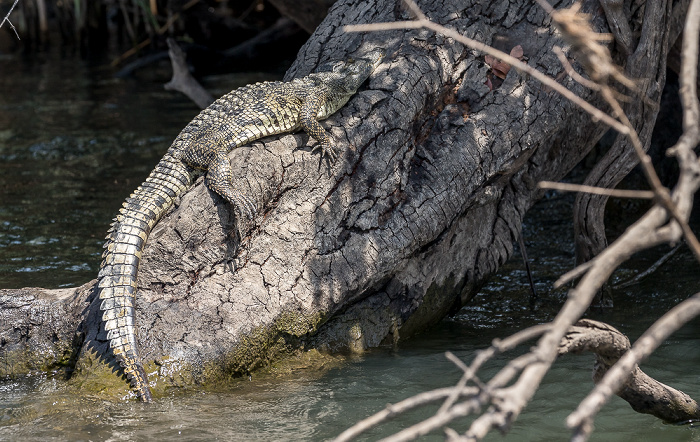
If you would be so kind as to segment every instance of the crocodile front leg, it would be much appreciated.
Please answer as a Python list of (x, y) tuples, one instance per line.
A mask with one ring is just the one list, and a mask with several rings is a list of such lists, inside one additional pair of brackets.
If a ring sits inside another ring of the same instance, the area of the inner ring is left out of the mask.
[(312, 152), (320, 148), (322, 152), (322, 157), (326, 156), (334, 163), (337, 159), (337, 154), (334, 147), (332, 139), (318, 121), (319, 114), (327, 99), (326, 92), (318, 91), (307, 96), (304, 101), (300, 113), (300, 119), (299, 123), (302, 129), (310, 136), (319, 142), (312, 148)]

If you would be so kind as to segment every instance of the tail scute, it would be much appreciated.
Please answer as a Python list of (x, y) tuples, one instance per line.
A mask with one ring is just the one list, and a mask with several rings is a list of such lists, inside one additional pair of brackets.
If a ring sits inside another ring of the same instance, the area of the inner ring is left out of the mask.
[(142, 401), (150, 402), (152, 398), (147, 375), (140, 360), (136, 340), (136, 332), (134, 324), (135, 310), (134, 296), (136, 292), (138, 269), (144, 247), (151, 229), (172, 205), (176, 197), (190, 185), (192, 177), (188, 168), (183, 164), (167, 154), (159, 163), (144, 183), (135, 190), (123, 204), (108, 230), (97, 286), (101, 303), (102, 319), (113, 354), (123, 369), (131, 385)]

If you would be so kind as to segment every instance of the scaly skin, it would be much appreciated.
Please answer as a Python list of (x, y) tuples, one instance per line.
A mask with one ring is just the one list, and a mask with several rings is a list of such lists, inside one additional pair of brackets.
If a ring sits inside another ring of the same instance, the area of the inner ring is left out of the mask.
[(256, 211), (255, 203), (231, 185), (232, 174), (227, 152), (262, 137), (295, 131), (301, 128), (318, 141), (314, 149), (320, 148), (323, 156), (335, 159), (332, 141), (318, 121), (328, 117), (343, 106), (369, 76), (383, 56), (383, 51), (375, 50), (362, 59), (337, 62), (322, 67), (323, 71), (289, 82), (267, 82), (250, 85), (232, 91), (214, 102), (185, 127), (149, 176), (124, 203), (108, 234), (97, 284), (104, 324), (113, 353), (142, 401), (150, 402), (152, 398), (147, 375), (139, 358), (134, 327), (134, 296), (137, 290), (138, 266), (150, 231), (179, 195), (183, 194), (191, 185), (195, 176), (205, 172), (207, 186), (233, 204), (241, 212), (252, 218)]

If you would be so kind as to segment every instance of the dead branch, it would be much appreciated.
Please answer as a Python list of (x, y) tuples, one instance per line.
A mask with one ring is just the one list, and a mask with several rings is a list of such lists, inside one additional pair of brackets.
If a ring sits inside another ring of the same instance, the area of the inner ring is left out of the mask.
[(684, 244), (680, 243), (673, 247), (669, 252), (665, 254), (644, 271), (627, 280), (612, 286), (612, 290), (621, 290), (625, 288), (629, 287), (638, 283), (648, 276), (655, 272), (657, 270), (671, 258), (680, 248)]
[(9, 17), (19, 0), (15, 0), (13, 4), (8, 12), (0, 24), (0, 27), (2, 27), (6, 21), (8, 23), (10, 27), (14, 32), (18, 40), (20, 40), (20, 38), (16, 29), (12, 23), (9, 19)]
[[(406, 429), (386, 440), (398, 441), (403, 440), (410, 440), (440, 428), (455, 419), (478, 411), (483, 403), (491, 399), (495, 391), (494, 387), (503, 386), (500, 382), (506, 379), (492, 381), (487, 385), (478, 380), (476, 374), (482, 365), (497, 355), (510, 350), (545, 333), (550, 328), (549, 323), (530, 327), (502, 340), (495, 339), (490, 347), (477, 353), (469, 367), (449, 352), (445, 355), (463, 371), (464, 375), (455, 386), (419, 394), (393, 405), (389, 405), (386, 409), (357, 423), (343, 432), (336, 438), (334, 442), (348, 441), (392, 418), (399, 414), (414, 408), (440, 400), (445, 401), (434, 416)], [(476, 385), (472, 387), (466, 386), (470, 381)], [(456, 402), (461, 399), (466, 399), (462, 402)]]
[(191, 74), (186, 62), (186, 55), (172, 38), (168, 38), (167, 43), (169, 47), (169, 53), (173, 70), (172, 80), (164, 85), (166, 90), (175, 90), (184, 94), (193, 101), (202, 109), (210, 105), (215, 100)]
[[(590, 352), (595, 354), (595, 362), (593, 376), (594, 382), (598, 383), (622, 357), (636, 361), (625, 364), (626, 372), (621, 367), (615, 370), (621, 375), (619, 388), (608, 384), (609, 389), (601, 385), (603, 391), (612, 391), (630, 404), (636, 412), (654, 415), (666, 422), (675, 423), (700, 419), (700, 405), (686, 394), (662, 383), (645, 374), (636, 364), (641, 360), (630, 358), (630, 343), (626, 336), (613, 327), (597, 321), (584, 319), (577, 322), (566, 335), (560, 346), (560, 354), (579, 354)], [(681, 306), (668, 313), (672, 316), (671, 321), (685, 322), (678, 316), (689, 313), (676, 310)], [(666, 337), (678, 328), (673, 328), (674, 323), (666, 320), (663, 333)], [(684, 304), (690, 304), (698, 312), (700, 305), (700, 296), (697, 295)], [(580, 417), (577, 415), (576, 419), (586, 419), (590, 422), (597, 410), (587, 409), (588, 415)], [(646, 338), (642, 337), (635, 345), (636, 347)], [(655, 345), (661, 342), (656, 340)]]
[[(683, 111), (683, 133), (675, 146), (669, 149), (668, 153), (677, 157), (682, 171), (673, 195), (675, 204), (682, 213), (688, 214), (692, 204), (693, 197), (699, 186), (698, 173), (700, 169), (698, 159), (693, 150), (700, 141), (700, 104), (698, 100), (697, 91), (698, 36), (700, 32), (700, 1), (692, 0), (688, 11), (683, 38), (681, 58), (680, 94)], [(609, 399), (611, 394), (624, 383), (632, 368), (654, 351), (663, 340), (691, 319), (700, 314), (700, 295), (696, 294), (673, 309), (661, 318), (640, 338), (632, 349), (615, 364), (596, 387), (581, 403), (575, 412), (568, 417), (567, 424), (574, 429), (574, 438), (588, 438), (593, 417)], [(658, 225), (653, 227), (655, 231), (669, 234), (675, 225)], [(657, 209), (653, 208), (648, 214)]]
[(547, 181), (538, 182), (538, 187), (544, 189), (551, 189), (569, 192), (583, 192), (622, 198), (653, 199), (655, 195), (654, 192), (648, 191), (626, 190), (601, 188), (592, 186), (581, 185), (566, 183), (551, 182)]
[(443, 400), (447, 400), (452, 397), (461, 398), (477, 395), (477, 389), (473, 387), (466, 387), (460, 388), (448, 387), (421, 393), (412, 397), (392, 405), (388, 405), (384, 410), (361, 421), (346, 430), (338, 436), (335, 440), (337, 442), (349, 441), (357, 437), (361, 434), (398, 415), (418, 407), (434, 403)]

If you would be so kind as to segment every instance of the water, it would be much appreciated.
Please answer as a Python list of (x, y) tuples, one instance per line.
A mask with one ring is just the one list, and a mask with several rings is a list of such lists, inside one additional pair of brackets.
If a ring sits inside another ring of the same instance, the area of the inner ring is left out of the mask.
[[(400, 343), (398, 348), (379, 348), (360, 356), (344, 356), (330, 369), (301, 368), (279, 376), (273, 371), (254, 374), (252, 380), (240, 379), (218, 389), (173, 391), (148, 407), (134, 402), (113, 403), (75, 393), (64, 381), (44, 375), (0, 381), (0, 440), (328, 440), (356, 421), (421, 391), (453, 385), (461, 374), (443, 355), (448, 349), (467, 362), (493, 339), (551, 318), (565, 299), (565, 291), (551, 292), (551, 283), (572, 264), (570, 199), (551, 194), (529, 215), (524, 231), (540, 297), (532, 306), (521, 260), (513, 258), (469, 306), (418, 337)], [(182, 127), (198, 112), (186, 99), (161, 89), (168, 76), (113, 81), (109, 71), (68, 56), (46, 54), (44, 59), (32, 62), (9, 57), (0, 60), (0, 288), (17, 288), (26, 286), (65, 287), (84, 283), (96, 276), (106, 228), (125, 197), (142, 181)], [(591, 388), (592, 356), (567, 356), (556, 362), (536, 396), (505, 438), (511, 441), (563, 440), (569, 437), (563, 421)], [(647, 282), (614, 293), (616, 309), (592, 312), (592, 316), (611, 323), (634, 339), (662, 312), (699, 290), (697, 266), (689, 252), (683, 248)], [(699, 398), (700, 322), (695, 320), (666, 342), (642, 368), (660, 380)], [(694, 427), (666, 425), (651, 416), (637, 414), (623, 401), (615, 398), (598, 416), (593, 440), (700, 440), (700, 431)], [(363, 440), (377, 440), (434, 413), (434, 407), (411, 412), (366, 434)], [(663, 248), (638, 256), (614, 277), (620, 281), (641, 271), (667, 250)], [(217, 79), (207, 85), (220, 93), (259, 77)], [(486, 366), (481, 376), (485, 379), (506, 361), (509, 354)], [(465, 430), (469, 420), (455, 423), (454, 429)], [(439, 432), (425, 440), (444, 440)], [(503, 439), (495, 433), (488, 440)]]
[[(179, 132), (198, 112), (194, 105), (176, 94), (164, 90), (162, 84), (169, 80), (169, 70), (159, 70), (151, 77), (127, 80), (114, 80), (109, 70), (99, 65), (91, 65), (77, 58), (53, 52), (36, 55), (39, 60), (6, 57), (0, 60), (0, 247), (0, 288), (15, 288), (37, 286), (49, 288), (77, 286), (95, 278), (99, 265), (106, 231), (122, 202), (146, 177)], [(233, 78), (214, 78), (207, 85), (214, 94), (222, 94), (245, 83), (270, 79), (271, 75), (254, 73)]]

